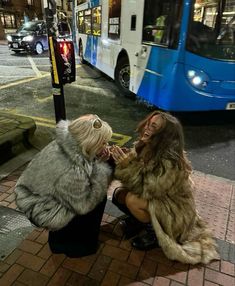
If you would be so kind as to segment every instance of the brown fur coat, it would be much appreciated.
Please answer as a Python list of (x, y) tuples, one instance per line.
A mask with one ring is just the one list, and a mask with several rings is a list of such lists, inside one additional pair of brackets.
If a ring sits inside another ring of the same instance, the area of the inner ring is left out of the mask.
[(148, 209), (151, 217), (151, 221), (155, 231), (159, 244), (167, 257), (172, 260), (176, 260), (185, 263), (193, 264), (202, 263), (206, 264), (215, 259), (220, 259), (216, 249), (216, 244), (205, 224), (197, 213), (193, 196), (193, 184), (187, 172), (172, 166), (171, 162), (167, 160), (162, 161), (161, 167), (157, 167), (153, 159), (147, 164), (137, 158), (134, 151), (130, 153), (128, 163), (117, 166), (115, 172), (116, 178), (122, 181), (123, 185), (128, 188), (131, 192), (148, 201)]

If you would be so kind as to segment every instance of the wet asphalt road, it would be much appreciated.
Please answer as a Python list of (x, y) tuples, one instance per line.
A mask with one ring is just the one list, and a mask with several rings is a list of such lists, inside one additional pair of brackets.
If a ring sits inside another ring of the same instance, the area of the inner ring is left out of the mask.
[[(51, 86), (50, 67), (47, 52), (40, 56), (30, 55), (25, 54), (17, 55), (12, 54), (8, 50), (7, 46), (0, 46), (0, 110), (29, 116), (33, 116), (37, 124), (37, 130), (35, 134), (35, 144), (41, 148), (47, 144), (54, 136), (54, 129), (52, 128), (54, 124), (54, 107)], [(141, 103), (124, 97), (120, 94), (115, 85), (111, 80), (98, 71), (89, 66), (82, 66), (78, 65), (76, 82), (66, 85), (64, 89), (66, 105), (66, 113), (68, 119), (73, 119), (82, 114), (87, 113), (96, 113), (109, 122), (115, 132), (133, 137), (126, 145), (130, 145), (135, 140), (135, 136), (134, 130), (138, 121), (152, 110)], [(186, 150), (191, 161), (194, 169), (206, 173), (233, 180), (235, 180), (235, 111), (217, 111), (215, 112), (179, 113), (174, 113), (180, 120), (183, 124), (185, 135)]]

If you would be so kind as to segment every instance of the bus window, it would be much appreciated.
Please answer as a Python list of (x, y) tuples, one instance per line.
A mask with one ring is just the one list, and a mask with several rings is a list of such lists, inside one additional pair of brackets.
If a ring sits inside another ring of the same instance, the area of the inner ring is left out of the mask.
[(95, 36), (100, 36), (101, 34), (101, 6), (99, 6), (92, 9), (92, 34)]
[(79, 33), (85, 33), (84, 18), (84, 11), (79, 11), (78, 13), (78, 17), (77, 21), (78, 29)]
[(179, 36), (179, 30), (181, 18), (182, 10), (182, 1), (180, 0), (175, 1), (169, 0), (146, 0), (145, 2), (143, 30), (143, 42), (148, 42), (153, 44), (169, 46), (176, 48)]
[(88, 9), (84, 11), (85, 15), (84, 19), (85, 29), (85, 33), (87, 34), (91, 34), (91, 9)]
[(109, 24), (108, 37), (111, 39), (116, 40), (120, 38), (120, 24), (121, 6), (121, 0), (115, 0), (117, 1), (109, 0)]
[(191, 13), (191, 18), (189, 22), (189, 26), (187, 38), (187, 43), (186, 48), (193, 53), (198, 54), (205, 57), (218, 59), (225, 60), (235, 60), (235, 4), (233, 0), (216, 0), (209, 2), (205, 0), (194, 0)]

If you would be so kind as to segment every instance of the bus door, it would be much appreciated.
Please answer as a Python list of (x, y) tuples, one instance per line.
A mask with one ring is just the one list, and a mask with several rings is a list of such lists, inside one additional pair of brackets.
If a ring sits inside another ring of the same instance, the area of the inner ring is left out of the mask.
[(133, 93), (135, 88), (136, 74), (136, 53), (138, 53), (141, 48), (142, 35), (143, 19), (144, 4), (144, 0), (126, 0), (122, 1), (121, 22), (121, 44), (123, 48), (127, 51), (130, 63), (130, 72), (131, 70), (130, 79), (130, 89)]
[(178, 46), (182, 12), (182, 0), (145, 0), (143, 15), (142, 35), (141, 36), (142, 44), (136, 54), (136, 63), (135, 92), (139, 97), (156, 106), (162, 106), (162, 101), (166, 100), (169, 98), (167, 93), (171, 90), (172, 79), (174, 78), (174, 72), (175, 66), (178, 60)]

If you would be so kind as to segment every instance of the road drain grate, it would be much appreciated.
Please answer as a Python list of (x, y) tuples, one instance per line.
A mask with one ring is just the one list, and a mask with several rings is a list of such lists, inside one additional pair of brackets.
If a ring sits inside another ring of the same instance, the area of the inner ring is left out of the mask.
[(34, 228), (30, 222), (21, 212), (2, 206), (0, 206), (0, 260), (4, 260), (21, 242)]

